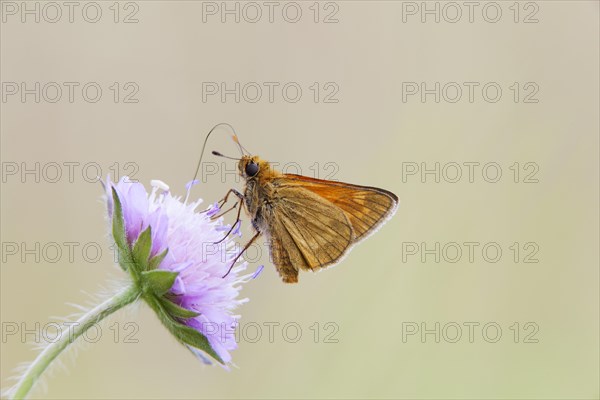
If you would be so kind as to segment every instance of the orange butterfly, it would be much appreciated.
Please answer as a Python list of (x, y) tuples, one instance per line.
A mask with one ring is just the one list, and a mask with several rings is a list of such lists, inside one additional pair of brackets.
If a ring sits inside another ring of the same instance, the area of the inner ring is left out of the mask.
[[(395, 194), (383, 189), (340, 182), (316, 179), (294, 174), (283, 174), (271, 168), (269, 163), (255, 156), (245, 154), (239, 160), (238, 167), (240, 175), (245, 179), (245, 189), (243, 194), (232, 188), (221, 201), (220, 206), (224, 205), (229, 195), (233, 193), (239, 198), (239, 202), (227, 212), (238, 206), (237, 220), (225, 237), (229, 235), (239, 220), (241, 211), (244, 205), (250, 217), (256, 233), (232, 263), (230, 270), (241, 255), (261, 234), (265, 235), (270, 245), (271, 258), (284, 282), (289, 283), (297, 283), (299, 270), (310, 270), (315, 271), (338, 263), (353, 246), (367, 237), (395, 213), (398, 203), (398, 198)], [(245, 149), (241, 145), (234, 130), (234, 138), (243, 154)], [(214, 155), (226, 157), (216, 151)]]

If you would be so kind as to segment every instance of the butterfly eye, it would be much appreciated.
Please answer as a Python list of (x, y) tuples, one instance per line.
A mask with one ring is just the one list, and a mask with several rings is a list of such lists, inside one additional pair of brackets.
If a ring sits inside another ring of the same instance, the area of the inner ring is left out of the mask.
[(251, 161), (246, 165), (245, 170), (245, 172), (247, 176), (251, 177), (255, 176), (258, 172), (259, 171), (259, 167), (258, 164), (257, 164), (252, 161)]

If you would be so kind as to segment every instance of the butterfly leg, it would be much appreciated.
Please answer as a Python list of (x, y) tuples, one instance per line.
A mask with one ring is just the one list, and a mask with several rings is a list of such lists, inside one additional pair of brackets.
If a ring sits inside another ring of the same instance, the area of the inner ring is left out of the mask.
[(232, 210), (234, 208), (239, 205), (236, 220), (232, 225), (228, 232), (227, 233), (223, 238), (216, 242), (213, 243), (216, 244), (220, 243), (226, 239), (231, 233), (234, 229), (239, 222), (240, 224), (240, 217), (241, 211), (243, 207), (243, 200), (240, 199), (234, 206), (235, 207), (231, 208), (222, 214), (220, 215), (223, 215), (228, 212)]
[[(219, 208), (223, 206), (227, 201), (230, 194), (233, 193), (239, 198), (242, 199), (245, 197), (242, 194), (235, 189), (231, 188), (222, 199), (218, 201), (218, 206)], [(199, 213), (205, 213), (209, 211), (211, 209), (207, 209), (207, 210), (202, 211)], [(231, 208), (235, 208), (235, 206)], [(228, 211), (232, 210), (230, 209), (231, 210), (226, 210)]]
[(236, 202), (234, 205), (225, 211), (219, 214), (215, 215), (211, 217), (211, 220), (214, 220), (219, 218), (225, 215), (234, 209), (239, 205), (239, 202)]
[(227, 272), (222, 278), (225, 278), (231, 271), (236, 262), (239, 258), (252, 244), (260, 235), (261, 233), (262, 232), (258, 231), (257, 232), (244, 247), (240, 253), (235, 257), (230, 266)]
[(222, 207), (227, 201), (230, 194), (233, 193), (240, 199), (243, 199), (244, 197), (242, 194), (235, 189), (234, 190), (233, 188), (229, 190), (224, 197), (224, 198), (219, 201), (219, 207)]
[[(243, 195), (235, 189), (230, 189), (225, 196), (220, 202), (219, 200), (219, 208), (223, 206), (227, 201), (228, 197), (230, 193), (234, 193), (239, 199), (241, 203), (244, 199), (244, 195)], [(239, 205), (238, 201), (232, 207), (225, 211), (219, 214), (212, 217), (213, 220), (222, 216), (226, 214), (232, 210), (236, 208), (235, 207)], [(239, 218), (239, 213), (238, 216)]]

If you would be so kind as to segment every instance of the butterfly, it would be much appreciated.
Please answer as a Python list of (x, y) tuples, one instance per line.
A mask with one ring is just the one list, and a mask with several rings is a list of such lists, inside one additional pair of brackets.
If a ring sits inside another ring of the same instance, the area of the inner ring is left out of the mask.
[[(232, 263), (229, 272), (237, 260), (262, 234), (269, 244), (271, 259), (283, 281), (287, 283), (297, 283), (299, 270), (316, 271), (339, 263), (352, 247), (373, 233), (395, 214), (398, 204), (398, 197), (390, 191), (374, 187), (357, 185), (336, 181), (317, 179), (295, 174), (282, 173), (272, 168), (268, 162), (255, 155), (250, 155), (240, 143), (234, 130), (233, 140), (239, 145), (242, 155), (238, 162), (238, 171), (246, 183), (243, 193), (231, 188), (219, 203), (220, 207), (227, 202), (229, 195), (234, 193), (239, 202), (227, 211), (237, 208), (237, 219), (225, 237), (229, 235), (240, 219), (242, 207), (251, 218), (252, 225), (256, 232)], [(218, 152), (212, 151), (214, 155), (230, 158)]]

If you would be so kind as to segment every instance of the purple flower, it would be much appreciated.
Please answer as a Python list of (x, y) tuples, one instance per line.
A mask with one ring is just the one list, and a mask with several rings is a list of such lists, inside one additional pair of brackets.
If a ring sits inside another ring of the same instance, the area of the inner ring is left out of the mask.
[(259, 265), (256, 270), (252, 275), (252, 279), (255, 279), (260, 275), (264, 268), (264, 265)]
[[(106, 185), (108, 213), (112, 218), (114, 207), (111, 191), (113, 186), (121, 204), (126, 237), (129, 247), (133, 247), (140, 234), (149, 226), (151, 227), (151, 243), (150, 258), (169, 250), (156, 269), (177, 273), (175, 280), (169, 290), (161, 301), (165, 299), (184, 309), (199, 314), (193, 317), (178, 320), (183, 324), (196, 330), (206, 337), (211, 347), (226, 365), (231, 362), (231, 356), (229, 352), (237, 347), (234, 331), (240, 316), (232, 314), (235, 309), (249, 299), (238, 299), (241, 284), (253, 278), (251, 274), (240, 275), (246, 268), (245, 262), (235, 266), (227, 276), (223, 278), (235, 256), (235, 244), (229, 237), (218, 245), (214, 244), (223, 238), (222, 220), (212, 221), (209, 214), (195, 211), (203, 200), (199, 200), (188, 204), (170, 193), (167, 185), (159, 181), (152, 181), (153, 190), (148, 194), (142, 184), (129, 182), (125, 177), (115, 184), (108, 178)], [(189, 193), (191, 184), (186, 186)], [(191, 348), (197, 354), (197, 349)]]
[(207, 216), (211, 217), (219, 213), (220, 212), (220, 208), (218, 202), (216, 202), (208, 209), (207, 214)]

